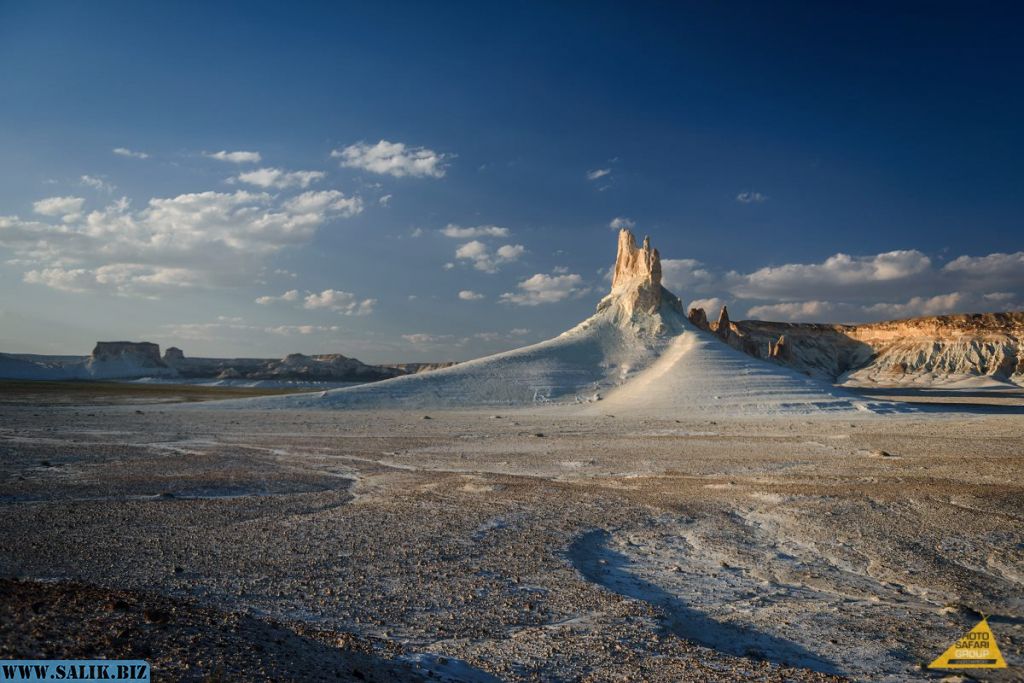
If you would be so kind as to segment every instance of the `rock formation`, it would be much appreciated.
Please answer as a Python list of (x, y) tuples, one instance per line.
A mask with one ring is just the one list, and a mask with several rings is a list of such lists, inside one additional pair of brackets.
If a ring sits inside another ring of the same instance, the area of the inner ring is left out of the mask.
[(185, 360), (184, 352), (179, 347), (170, 347), (165, 350), (163, 357), (163, 362), (168, 365), (171, 366), (179, 364)]
[(119, 341), (103, 342), (96, 342), (96, 344), (89, 359), (89, 364), (104, 363), (119, 361), (131, 363), (143, 368), (161, 368), (166, 367), (161, 358), (158, 344), (147, 342), (137, 342)]
[(192, 379), (273, 380), (329, 382), (369, 382), (411, 374), (416, 374), (455, 365), (451, 362), (429, 363), (425, 362), (383, 365), (371, 365), (340, 354), (307, 355), (291, 354), (282, 359), (236, 358), (228, 359), (187, 357), (179, 347), (169, 347), (161, 358), (158, 345), (152, 342), (97, 342), (90, 357), (55, 357), (51, 362), (41, 355), (22, 358), (0, 353), (0, 378), (48, 380), (93, 379), (131, 379), (145, 377), (164, 377)]
[(718, 320), (713, 329), (717, 336), (725, 340), (729, 338), (731, 331), (730, 321), (727, 306), (723, 305)]
[(624, 317), (629, 318), (636, 313), (652, 314), (658, 311), (662, 303), (661, 268), (659, 252), (651, 247), (649, 238), (645, 237), (642, 247), (637, 247), (636, 240), (630, 229), (621, 229), (619, 235), (616, 261), (614, 266), (611, 292), (599, 305), (598, 310), (602, 310), (613, 304), (618, 306)]
[(768, 341), (768, 358), (772, 360), (780, 361), (784, 362), (790, 360), (791, 356), (790, 351), (790, 347), (786, 342), (784, 335), (780, 335), (776, 342)]
[(818, 378), (855, 384), (917, 384), (925, 386), (973, 378), (987, 378), (994, 381), (1024, 384), (1024, 312), (938, 316), (855, 325), (771, 322), (751, 320), (730, 323), (731, 334), (724, 338), (728, 344), (753, 356), (771, 360)]
[(616, 261), (613, 269), (611, 292), (601, 300), (597, 308), (598, 312), (612, 310), (619, 323), (648, 329), (652, 332), (661, 333), (667, 328), (660, 314), (663, 305), (667, 305), (679, 313), (683, 313), (682, 304), (676, 296), (661, 286), (662, 271), (659, 252), (651, 247), (649, 238), (645, 237), (642, 245), (638, 247), (634, 236), (630, 230), (622, 229), (619, 234)]
[(298, 353), (290, 354), (281, 359), (237, 358), (231, 359), (201, 358), (186, 357), (180, 349), (171, 346), (164, 355), (164, 362), (175, 370), (179, 376), (193, 379), (208, 378), (240, 380), (329, 381), (340, 382), (363, 382), (374, 381), (446, 367), (453, 363), (416, 363), (381, 365), (373, 365), (339, 354), (306, 355)]
[(704, 309), (699, 307), (694, 307), (689, 310), (688, 319), (692, 324), (700, 329), (706, 330), (710, 329), (708, 320)]

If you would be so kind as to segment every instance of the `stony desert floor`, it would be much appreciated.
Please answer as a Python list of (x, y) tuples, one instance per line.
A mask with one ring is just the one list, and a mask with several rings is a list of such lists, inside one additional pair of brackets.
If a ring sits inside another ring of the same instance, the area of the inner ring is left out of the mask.
[(0, 411), (0, 658), (66, 657), (143, 658), (154, 664), (155, 680), (593, 680), (698, 681), (937, 680), (952, 674), (921, 669), (986, 614), (1010, 668), (1000, 672), (960, 672), (985, 680), (1020, 680), (1024, 629), (1024, 415), (1018, 410), (957, 412), (955, 407), (922, 414), (753, 420), (654, 420), (575, 416), (572, 410), (451, 412), (255, 412), (161, 405), (54, 405), (6, 403)]

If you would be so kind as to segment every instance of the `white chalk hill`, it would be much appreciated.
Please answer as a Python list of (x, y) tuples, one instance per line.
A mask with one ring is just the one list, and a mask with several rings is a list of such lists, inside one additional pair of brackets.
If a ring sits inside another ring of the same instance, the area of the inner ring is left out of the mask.
[(401, 408), (513, 406), (545, 404), (581, 404), (588, 411), (659, 416), (684, 416), (691, 413), (762, 414), (864, 409), (862, 403), (829, 385), (741, 353), (688, 323), (678, 298), (662, 287), (660, 257), (647, 238), (639, 248), (631, 231), (621, 230), (611, 293), (602, 300), (595, 315), (554, 339), (435, 371), (319, 393), (251, 399), (236, 404), (254, 408)]

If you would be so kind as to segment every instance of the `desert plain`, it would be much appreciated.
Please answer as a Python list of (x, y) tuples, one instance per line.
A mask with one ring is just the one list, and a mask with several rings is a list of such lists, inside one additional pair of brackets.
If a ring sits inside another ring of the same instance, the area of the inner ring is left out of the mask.
[[(1019, 675), (1024, 635), (1024, 411), (1014, 399), (992, 406), (935, 403), (914, 413), (658, 419), (580, 411), (570, 405), (539, 409), (409, 410), (231, 410), (155, 402), (151, 395), (114, 401), (85, 394), (69, 400), (8, 400), (0, 404), (0, 647), (4, 658), (139, 658), (151, 662), (155, 680), (212, 680), (703, 681), (958, 680), (1013, 680)], [(986, 614), (1009, 669), (950, 672), (924, 668)]]

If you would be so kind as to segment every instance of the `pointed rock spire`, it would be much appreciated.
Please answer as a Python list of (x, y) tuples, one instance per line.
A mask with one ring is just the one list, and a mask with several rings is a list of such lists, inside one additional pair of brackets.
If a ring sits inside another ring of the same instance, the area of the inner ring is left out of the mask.
[(631, 316), (634, 311), (655, 313), (661, 305), (661, 267), (659, 251), (650, 247), (650, 238), (645, 236), (642, 247), (637, 246), (635, 237), (629, 229), (622, 229), (619, 234), (617, 256), (613, 273), (611, 299), (618, 301), (626, 314)]
[(723, 339), (727, 339), (731, 331), (730, 319), (728, 313), (727, 306), (723, 305), (715, 329), (716, 334)]

